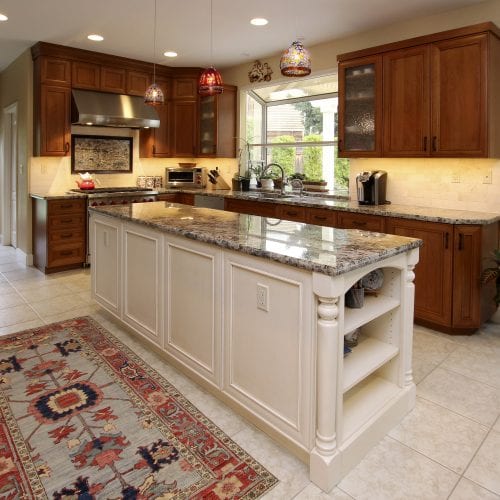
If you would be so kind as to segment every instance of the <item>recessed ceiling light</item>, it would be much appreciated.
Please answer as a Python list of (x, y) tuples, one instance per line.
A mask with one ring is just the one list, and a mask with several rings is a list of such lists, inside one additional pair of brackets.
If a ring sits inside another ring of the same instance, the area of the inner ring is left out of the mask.
[(171, 58), (177, 57), (178, 56), (177, 52), (173, 51), (166, 51), (165, 53), (164, 51), (164, 56)]
[(104, 37), (100, 35), (96, 34), (95, 34), (88, 35), (87, 39), (94, 41), (103, 41), (104, 39)]
[(4, 15), (5, 14), (0, 14), (0, 21), (6, 21), (8, 20), (8, 16)]
[(267, 19), (263, 18), (254, 18), (252, 19), (251, 19), (250, 23), (255, 26), (262, 26), (267, 25), (269, 21)]

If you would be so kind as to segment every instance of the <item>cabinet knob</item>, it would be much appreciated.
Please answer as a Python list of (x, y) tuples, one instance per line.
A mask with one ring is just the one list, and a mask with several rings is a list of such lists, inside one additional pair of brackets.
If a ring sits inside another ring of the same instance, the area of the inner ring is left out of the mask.
[(437, 136), (433, 136), (432, 141), (432, 149), (433, 151), (437, 151)]
[(427, 136), (424, 136), (423, 141), (423, 150), (426, 151), (427, 151), (427, 140), (428, 140)]
[(461, 232), (459, 235), (458, 244), (458, 250), (460, 250), (460, 251), (464, 249), (464, 236)]
[(341, 152), (342, 150), (342, 141), (340, 138), (338, 141), (338, 152)]
[(449, 234), (447, 231), (444, 235), (444, 248), (447, 249), (449, 248)]
[(69, 152), (70, 148), (69, 142), (66, 142), (64, 146), (64, 152), (67, 153)]

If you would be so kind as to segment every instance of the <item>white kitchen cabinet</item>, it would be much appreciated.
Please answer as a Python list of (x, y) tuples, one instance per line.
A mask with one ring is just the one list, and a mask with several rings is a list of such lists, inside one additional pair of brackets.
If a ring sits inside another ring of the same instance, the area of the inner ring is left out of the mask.
[(107, 217), (93, 217), (90, 227), (91, 257), (92, 255), (91, 274), (91, 289), (92, 297), (100, 304), (117, 317), (121, 318), (121, 252), (122, 248), (121, 241), (121, 222), (115, 218)]
[(178, 361), (216, 387), (221, 387), (221, 297), (222, 293), (221, 278), (221, 249), (184, 238), (178, 238), (169, 235), (165, 237), (165, 267), (164, 280), (166, 291), (164, 306), (165, 328), (165, 350)]
[(137, 225), (124, 224), (123, 233), (123, 312), (122, 319), (130, 326), (160, 346), (163, 346), (163, 319), (162, 315), (163, 281), (162, 277), (163, 263), (163, 236), (156, 231)]

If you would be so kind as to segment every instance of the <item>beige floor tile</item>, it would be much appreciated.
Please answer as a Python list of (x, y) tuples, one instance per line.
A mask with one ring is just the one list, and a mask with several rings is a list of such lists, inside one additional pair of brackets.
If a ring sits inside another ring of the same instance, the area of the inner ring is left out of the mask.
[(318, 487), (312, 483), (309, 483), (309, 485), (295, 496), (293, 500), (352, 500), (353, 498), (338, 488), (334, 488), (331, 492), (327, 493), (324, 492)]
[(24, 304), (22, 305), (14, 306), (7, 309), (0, 310), (0, 327), (4, 327), (12, 325), (37, 319), (39, 319), (38, 315), (35, 312), (30, 306)]
[(36, 319), (30, 321), (19, 323), (4, 327), (0, 328), (0, 335), (5, 335), (41, 326), (45, 324), (42, 319)]
[(450, 495), (449, 500), (500, 500), (500, 496), (483, 488), (475, 483), (467, 479), (462, 477), (452, 494)]
[(30, 304), (62, 296), (73, 295), (73, 292), (68, 289), (65, 285), (57, 282), (45, 281), (37, 285), (34, 285), (29, 288), (22, 288), (19, 292), (26, 300)]
[(349, 473), (339, 484), (339, 488), (347, 493), (357, 500), (394, 500), (398, 499), (413, 500), (445, 500), (459, 479), (458, 475), (417, 452), (387, 437), (370, 451), (356, 468)]
[(424, 358), (419, 357), (414, 355), (413, 358), (413, 363), (412, 367), (414, 383), (416, 384), (420, 383), (423, 379), (433, 371), (438, 365), (437, 363), (431, 362)]
[(45, 275), (34, 277), (29, 278), (21, 279), (10, 282), (18, 291), (31, 289), (39, 287), (44, 286), (49, 283)]
[[(49, 315), (41, 314), (44, 321), (48, 324), (55, 322), (78, 317), (87, 316), (91, 316), (99, 307), (95, 305), (89, 305), (79, 306), (79, 305), (71, 309), (63, 310), (56, 314)], [(37, 306), (41, 303), (36, 303), (33, 307)], [(57, 298), (53, 300), (57, 300)]]
[(500, 411), (500, 390), (476, 381), (457, 373), (438, 367), (417, 386), (417, 395), (440, 405), (486, 426), (490, 427), (495, 421)]
[(13, 290), (9, 292), (0, 292), (0, 309), (6, 309), (10, 307), (22, 304), (25, 304), (25, 302), (21, 296)]
[(292, 498), (306, 487), (309, 483), (308, 467), (299, 460), (287, 452), (277, 444), (265, 435), (252, 427), (251, 426), (231, 437), (237, 443), (280, 480), (280, 483), (262, 498), (268, 500), (272, 499), (280, 500)]
[(8, 263), (4, 263), (0, 264), (0, 272), (12, 271), (17, 270), (22, 270), (26, 268), (24, 265), (17, 262), (12, 262)]
[(500, 417), (499, 417), (496, 422), (494, 426), (493, 425), (493, 430), (497, 431), (495, 432), (500, 432)]
[(45, 280), (46, 276), (42, 272), (35, 268), (27, 267), (27, 268), (10, 271), (3, 272), (3, 274), (8, 281), (13, 282), (20, 280), (33, 279), (41, 279)]
[(484, 349), (480, 350), (472, 349), (468, 347), (459, 347), (448, 356), (443, 362), (441, 366), (450, 370), (461, 374), (478, 381), (500, 388), (500, 348), (497, 350), (488, 350)]
[(500, 433), (492, 430), (488, 435), (469, 466), (464, 475), (467, 478), (500, 496)]
[(15, 290), (10, 283), (9, 283), (4, 279), (2, 282), (1, 276), (0, 274), (0, 294), (9, 293), (15, 292)]
[(488, 432), (488, 428), (426, 400), (417, 397), (415, 408), (403, 420), (399, 425), (389, 432), (389, 436), (458, 473), (462, 473), (467, 466)]
[(414, 327), (413, 348), (413, 355), (421, 359), (425, 359), (429, 363), (437, 364), (443, 361), (449, 354), (459, 347), (454, 341), (434, 335), (425, 331), (418, 327)]
[(500, 324), (496, 324), (488, 322), (483, 324), (479, 330), (472, 335), (464, 335), (454, 336), (454, 340), (460, 345), (464, 346), (469, 349), (483, 353), (486, 352), (499, 354), (500, 350)]
[(81, 306), (80, 300), (72, 294), (61, 296), (59, 296), (35, 302), (31, 304), (33, 308), (44, 320), (49, 317), (55, 316), (77, 308)]
[(4, 283), (8, 281), (6, 279), (1, 273), (1, 271), (0, 274), (0, 283)]
[(8, 253), (0, 255), (0, 264), (14, 263), (18, 261), (17, 260), (15, 253)]

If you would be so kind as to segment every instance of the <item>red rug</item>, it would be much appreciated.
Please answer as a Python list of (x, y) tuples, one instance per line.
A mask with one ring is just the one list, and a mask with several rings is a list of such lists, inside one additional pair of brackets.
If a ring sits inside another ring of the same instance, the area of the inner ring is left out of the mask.
[(0, 499), (39, 498), (70, 499), (165, 499), (184, 498), (207, 499), (256, 499), (276, 484), (278, 480), (243, 450), (184, 398), (173, 386), (91, 318), (85, 317), (57, 323), (0, 338)]

